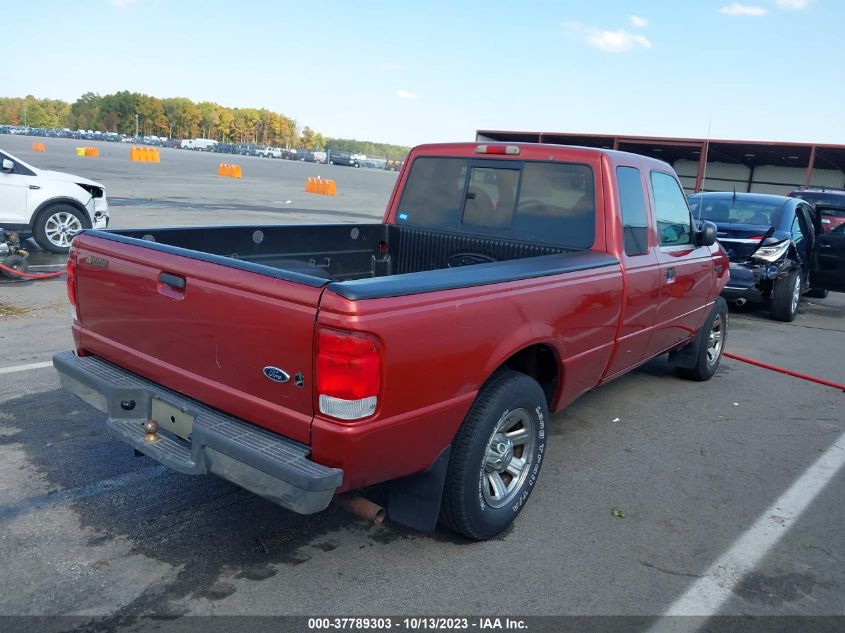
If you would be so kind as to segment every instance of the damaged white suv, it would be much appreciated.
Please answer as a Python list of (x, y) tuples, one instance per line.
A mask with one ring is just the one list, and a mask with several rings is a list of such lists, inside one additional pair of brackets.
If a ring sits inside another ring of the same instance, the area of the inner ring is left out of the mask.
[(18, 231), (22, 237), (32, 235), (39, 246), (55, 253), (68, 253), (72, 236), (84, 228), (107, 228), (109, 219), (108, 205), (104, 186), (94, 181), (65, 173), (40, 169), (26, 163), (0, 149), (0, 228)]

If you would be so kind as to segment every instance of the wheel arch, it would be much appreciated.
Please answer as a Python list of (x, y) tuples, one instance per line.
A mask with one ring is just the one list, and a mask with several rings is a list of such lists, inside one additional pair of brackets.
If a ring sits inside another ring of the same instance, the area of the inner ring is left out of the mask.
[(86, 207), (77, 200), (69, 197), (59, 197), (51, 198), (40, 203), (33, 213), (30, 219), (29, 224), (30, 231), (34, 231), (35, 223), (41, 213), (53, 206), (57, 204), (67, 204), (79, 210), (92, 225), (92, 220)]
[(548, 407), (552, 410), (563, 381), (561, 362), (556, 349), (551, 344), (539, 342), (527, 346), (513, 353), (502, 362), (485, 382), (489, 382), (501, 369), (509, 369), (526, 375), (537, 381), (543, 390)]

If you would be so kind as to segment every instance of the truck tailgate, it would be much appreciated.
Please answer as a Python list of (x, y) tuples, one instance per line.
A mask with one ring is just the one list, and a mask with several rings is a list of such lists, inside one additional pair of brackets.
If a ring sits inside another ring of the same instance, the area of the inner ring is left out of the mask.
[(323, 283), (314, 279), (311, 285), (225, 265), (225, 258), (201, 259), (147, 247), (83, 234), (74, 239), (79, 322), (73, 329), (78, 351), (94, 354), (150, 380), (233, 415), (300, 442), (309, 443), (313, 411), (311, 383), (315, 319)]

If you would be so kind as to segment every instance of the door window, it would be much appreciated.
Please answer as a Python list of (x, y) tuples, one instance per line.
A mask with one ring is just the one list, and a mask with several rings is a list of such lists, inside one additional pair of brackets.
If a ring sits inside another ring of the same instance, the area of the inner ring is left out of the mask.
[(685, 245), (691, 243), (693, 235), (690, 211), (682, 191), (676, 179), (667, 173), (652, 171), (651, 176), (652, 191), (654, 196), (655, 212), (660, 246)]
[(792, 241), (798, 245), (802, 243), (804, 239), (804, 235), (799, 218), (797, 213), (795, 217), (794, 217), (791, 229), (791, 235)]

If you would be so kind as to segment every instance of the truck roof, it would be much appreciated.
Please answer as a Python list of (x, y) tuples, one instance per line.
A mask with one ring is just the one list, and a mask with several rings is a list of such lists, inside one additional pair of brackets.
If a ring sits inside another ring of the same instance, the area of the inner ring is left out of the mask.
[(623, 151), (579, 146), (540, 143), (470, 142), (456, 143), (425, 144), (414, 147), (411, 152), (412, 155), (476, 156), (480, 158), (486, 155), (476, 151), (479, 146), (494, 147), (515, 147), (519, 149), (518, 154), (487, 154), (490, 158), (521, 160), (544, 160), (565, 158), (579, 160), (590, 160), (603, 155), (614, 165), (621, 164), (639, 166), (645, 169), (651, 168), (672, 169), (668, 163), (659, 159)]

